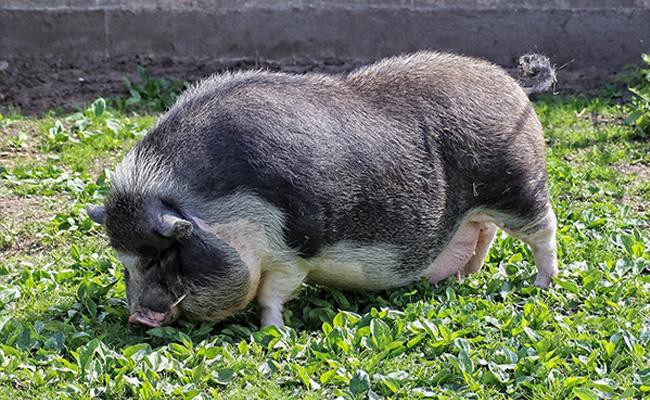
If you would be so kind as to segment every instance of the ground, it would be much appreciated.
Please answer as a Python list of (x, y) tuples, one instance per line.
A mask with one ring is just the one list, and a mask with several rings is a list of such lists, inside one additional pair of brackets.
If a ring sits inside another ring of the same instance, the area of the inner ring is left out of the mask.
[(22, 399), (83, 398), (129, 399), (276, 398), (440, 398), (555, 399), (642, 398), (650, 395), (650, 214), (650, 142), (625, 123), (626, 109), (612, 96), (590, 98), (546, 96), (535, 103), (545, 129), (548, 146), (548, 168), (559, 227), (560, 272), (554, 287), (544, 292), (532, 286), (535, 270), (528, 247), (500, 232), (482, 271), (459, 282), (451, 278), (434, 288), (424, 281), (407, 288), (377, 293), (348, 293), (306, 285), (285, 311), (286, 328), (259, 330), (256, 306), (234, 318), (219, 324), (181, 322), (179, 326), (146, 330), (128, 326), (121, 269), (102, 232), (82, 211), (85, 205), (102, 201), (111, 168), (154, 122), (157, 115), (124, 114), (100, 99), (78, 114), (66, 115), (53, 113), (36, 118), (10, 114), (0, 120), (0, 398)]

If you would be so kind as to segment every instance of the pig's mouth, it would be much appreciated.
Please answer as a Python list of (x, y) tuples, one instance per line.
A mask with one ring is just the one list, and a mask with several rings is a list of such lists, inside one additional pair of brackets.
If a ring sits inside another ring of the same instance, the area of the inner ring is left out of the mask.
[(150, 328), (158, 327), (164, 324), (167, 314), (168, 313), (163, 313), (157, 312), (150, 310), (141, 310), (137, 311), (130, 315), (128, 322), (134, 325), (138, 325)]
[(140, 309), (132, 313), (129, 317), (128, 322), (134, 325), (143, 326), (149, 328), (154, 328), (170, 324), (176, 321), (180, 315), (180, 310), (178, 307), (179, 303), (187, 296), (183, 295), (170, 306), (170, 310), (166, 312), (158, 312), (148, 309)]

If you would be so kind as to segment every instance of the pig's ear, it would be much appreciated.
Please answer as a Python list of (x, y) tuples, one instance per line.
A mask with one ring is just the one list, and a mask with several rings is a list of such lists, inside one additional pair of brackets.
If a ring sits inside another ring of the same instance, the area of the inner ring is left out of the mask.
[(86, 211), (89, 217), (95, 222), (102, 225), (105, 223), (106, 215), (106, 210), (104, 206), (92, 205), (91, 205), (87, 207)]
[(162, 211), (158, 216), (155, 227), (157, 232), (164, 236), (175, 239), (180, 239), (187, 238), (192, 232), (193, 226), (191, 222), (182, 218), (173, 210), (167, 207), (163, 207)]

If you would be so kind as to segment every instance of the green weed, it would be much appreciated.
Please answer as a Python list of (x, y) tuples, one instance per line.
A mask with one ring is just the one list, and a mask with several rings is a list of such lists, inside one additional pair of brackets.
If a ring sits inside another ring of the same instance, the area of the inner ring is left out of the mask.
[(152, 112), (160, 112), (165, 111), (175, 102), (178, 95), (183, 89), (187, 87), (187, 82), (173, 79), (152, 77), (143, 67), (138, 66), (137, 71), (139, 82), (135, 83), (125, 78), (125, 86), (131, 96), (125, 100), (117, 99), (116, 101), (119, 108), (129, 111), (136, 110), (142, 110)]
[[(15, 122), (0, 121), (0, 129), (8, 130), (8, 149), (23, 148), (21, 142), (34, 147), (35, 154), (12, 153), (16, 157), (0, 167), (0, 199), (47, 199), (64, 205), (59, 211), (32, 221), (0, 221), (0, 398), (212, 399), (287, 398), (321, 399), (410, 398), (580, 399), (643, 398), (650, 395), (650, 240), (648, 236), (650, 197), (647, 175), (650, 153), (648, 141), (639, 140), (637, 126), (624, 123), (629, 107), (602, 98), (542, 97), (535, 106), (545, 128), (552, 195), (559, 222), (558, 241), (561, 263), (555, 287), (545, 292), (532, 286), (535, 270), (529, 248), (504, 234), (499, 234), (482, 271), (460, 282), (450, 279), (435, 288), (423, 281), (406, 288), (376, 293), (352, 293), (306, 285), (285, 310), (286, 329), (259, 328), (256, 306), (220, 324), (181, 322), (175, 326), (145, 330), (128, 326), (122, 270), (100, 229), (83, 212), (84, 205), (103, 200), (112, 167), (155, 121), (153, 116), (126, 115), (100, 98), (81, 112), (64, 117), (24, 118), (34, 129), (14, 133)], [(142, 92), (159, 90), (138, 88), (133, 96), (148, 104)], [(34, 241), (38, 247), (16, 247), (22, 241)]]
[(630, 106), (630, 113), (626, 120), (633, 127), (642, 135), (646, 136), (650, 134), (650, 54), (645, 54), (641, 57), (646, 65), (645, 68), (640, 69), (638, 73), (640, 82), (635, 86), (629, 89), (633, 94)]

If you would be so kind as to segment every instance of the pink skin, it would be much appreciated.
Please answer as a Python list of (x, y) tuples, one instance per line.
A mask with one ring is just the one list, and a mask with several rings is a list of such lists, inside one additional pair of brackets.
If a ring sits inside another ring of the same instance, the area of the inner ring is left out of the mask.
[(142, 308), (132, 313), (129, 317), (128, 322), (134, 325), (138, 325), (150, 328), (153, 328), (173, 323), (179, 318), (181, 313), (179, 308), (176, 306), (187, 296), (183, 295), (173, 304), (171, 306), (169, 311), (164, 313), (154, 311), (146, 308)]
[(480, 232), (479, 223), (475, 222), (469, 222), (462, 224), (449, 243), (438, 256), (428, 269), (427, 276), (434, 285), (450, 276), (455, 275), (459, 278), (464, 267), (475, 253)]
[(160, 313), (149, 310), (140, 310), (142, 311), (137, 311), (130, 315), (128, 322), (134, 325), (139, 325), (150, 328), (158, 327), (162, 325), (165, 319), (166, 315), (165, 313)]
[(491, 245), (496, 235), (497, 227), (495, 224), (488, 222), (478, 223), (479, 232), (475, 249), (473, 254), (463, 268), (457, 274), (466, 276), (478, 272), (481, 268), (488, 253)]
[(434, 285), (450, 276), (455, 275), (457, 279), (478, 271), (481, 267), (496, 233), (497, 225), (513, 236), (522, 240), (531, 246), (538, 271), (535, 285), (541, 288), (548, 288), (557, 274), (557, 255), (555, 239), (556, 229), (556, 223), (554, 213), (550, 210), (541, 222), (545, 224), (543, 228), (531, 234), (526, 234), (519, 231), (512, 231), (506, 228), (499, 222), (484, 214), (480, 214), (463, 223), (443, 250), (428, 269), (426, 275)]
[(489, 251), (490, 246), (496, 234), (497, 227), (493, 223), (483, 222), (478, 224), (479, 231), (477, 240), (474, 251), (464, 267), (456, 272), (455, 276), (458, 281), (462, 280), (462, 276), (466, 276), (479, 271)]

